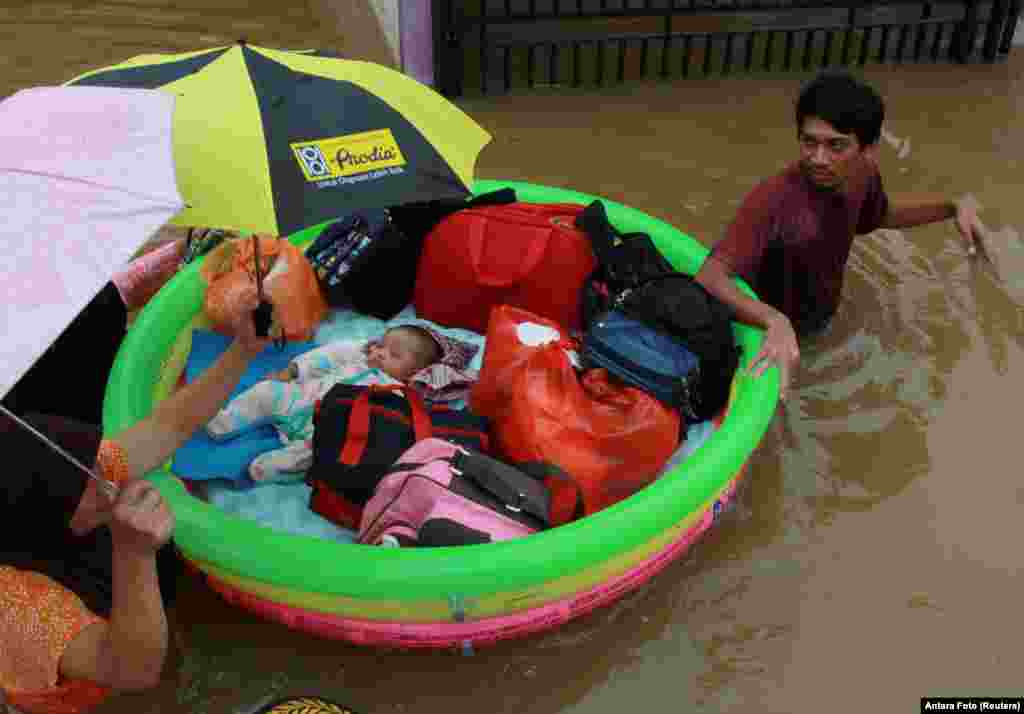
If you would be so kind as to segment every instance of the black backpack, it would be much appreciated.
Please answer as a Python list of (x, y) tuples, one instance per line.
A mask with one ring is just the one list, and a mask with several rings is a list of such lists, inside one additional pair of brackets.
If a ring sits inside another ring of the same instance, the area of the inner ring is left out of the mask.
[(600, 315), (610, 309), (616, 309), (681, 341), (700, 360), (700, 377), (693, 408), (700, 420), (712, 419), (727, 404), (732, 380), (739, 363), (739, 350), (735, 342), (731, 325), (733, 315), (728, 306), (712, 295), (691, 276), (675, 270), (646, 233), (619, 234), (609, 222), (603, 204), (596, 200), (577, 218), (577, 226), (589, 236), (599, 265), (585, 283), (581, 300), (582, 324), (587, 327)]

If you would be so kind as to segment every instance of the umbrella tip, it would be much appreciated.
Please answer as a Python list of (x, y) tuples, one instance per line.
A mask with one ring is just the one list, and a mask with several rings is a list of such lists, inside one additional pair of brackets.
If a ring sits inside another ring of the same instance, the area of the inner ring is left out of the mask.
[(238, 44), (243, 46), (247, 45), (247, 40), (244, 38), (239, 38), (237, 41)]

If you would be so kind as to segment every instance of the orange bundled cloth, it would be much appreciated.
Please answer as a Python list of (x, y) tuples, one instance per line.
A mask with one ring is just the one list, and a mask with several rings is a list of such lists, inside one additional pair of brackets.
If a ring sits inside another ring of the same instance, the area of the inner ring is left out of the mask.
[[(304, 341), (312, 339), (317, 327), (327, 314), (328, 306), (311, 265), (299, 249), (287, 240), (260, 234), (258, 241), (266, 298), (274, 307), (274, 323), (288, 341)], [(204, 311), (216, 331), (230, 336), (232, 318), (237, 312), (237, 304), (242, 291), (256, 281), (253, 241), (251, 237), (225, 241), (207, 256), (200, 273), (207, 287), (204, 302)]]

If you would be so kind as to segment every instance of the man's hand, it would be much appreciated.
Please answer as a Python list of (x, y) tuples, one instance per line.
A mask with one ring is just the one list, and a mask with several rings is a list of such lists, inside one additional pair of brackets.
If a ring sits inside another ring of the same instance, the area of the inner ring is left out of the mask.
[(754, 357), (749, 369), (750, 374), (756, 377), (761, 375), (772, 364), (778, 365), (780, 372), (780, 400), (786, 400), (791, 378), (799, 363), (800, 355), (799, 347), (796, 335), (790, 322), (785, 316), (780, 313), (769, 322), (761, 351)]
[(152, 484), (143, 479), (137, 479), (123, 485), (117, 500), (114, 504), (109, 522), (109, 526), (115, 551), (127, 552), (141, 556), (150, 556), (170, 540), (175, 522), (174, 517), (160, 493)]
[(973, 256), (986, 235), (986, 230), (978, 215), (980, 206), (972, 196), (967, 196), (955, 202), (956, 210), (956, 225), (961, 236), (966, 243), (968, 255)]

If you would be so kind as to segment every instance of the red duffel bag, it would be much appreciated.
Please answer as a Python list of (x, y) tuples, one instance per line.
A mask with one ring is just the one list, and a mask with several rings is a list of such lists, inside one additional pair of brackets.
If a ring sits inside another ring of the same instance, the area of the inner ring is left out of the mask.
[(482, 334), (486, 331), (491, 308), (501, 304), (522, 308), (573, 330), (579, 327), (581, 290), (585, 280), (597, 266), (587, 235), (575, 226), (575, 220), (585, 207), (578, 204), (538, 204), (518, 202), (510, 204), (463, 209), (445, 218), (426, 237), (418, 268), (414, 294), (414, 305), (417, 316), (447, 326), (469, 329)]

